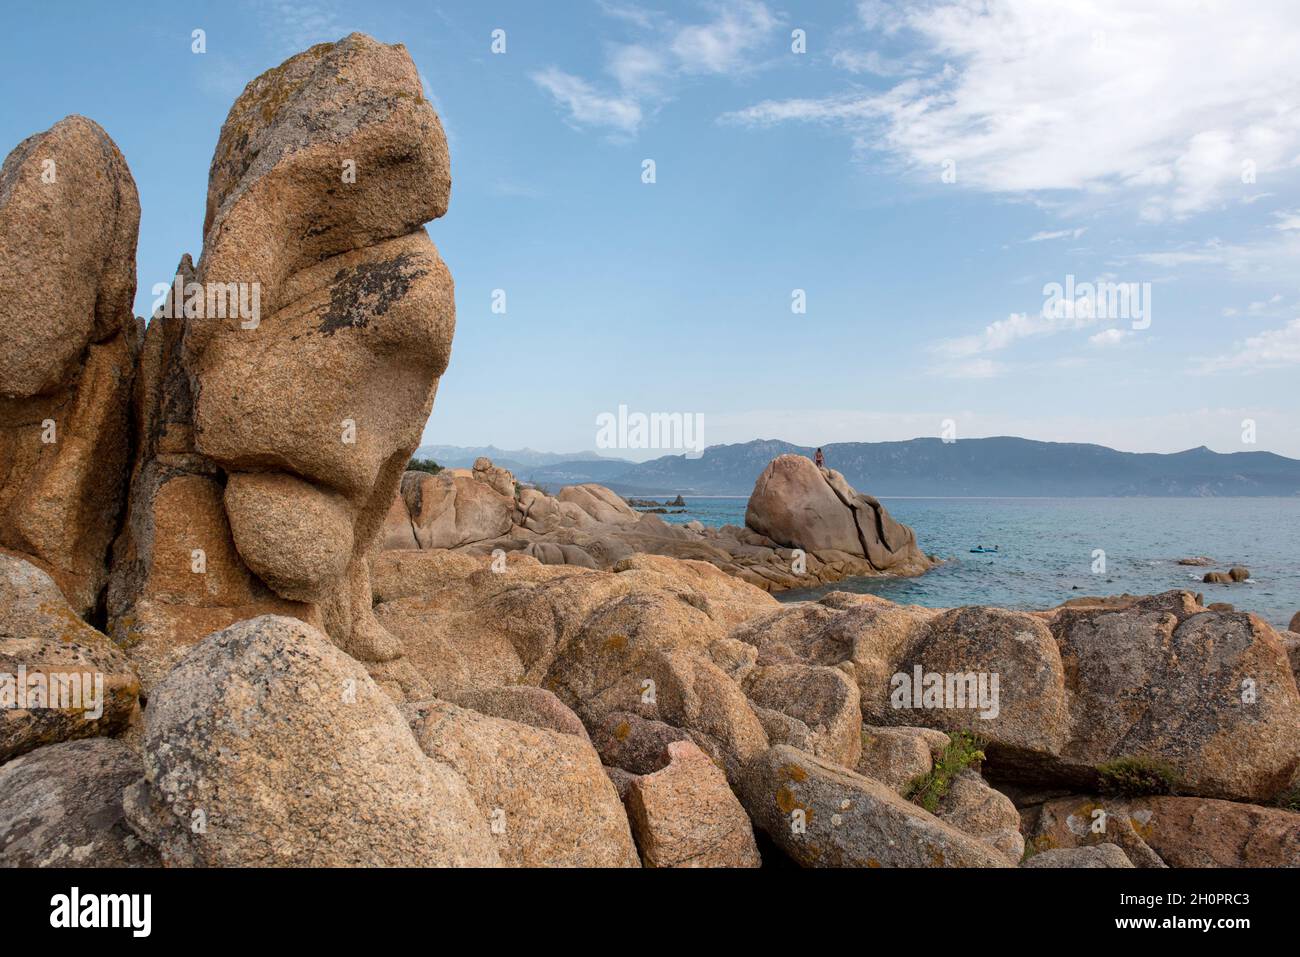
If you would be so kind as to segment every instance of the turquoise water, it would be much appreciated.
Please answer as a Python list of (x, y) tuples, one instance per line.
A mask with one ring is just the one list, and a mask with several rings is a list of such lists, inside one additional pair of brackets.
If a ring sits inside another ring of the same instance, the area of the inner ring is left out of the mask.
[[(1180, 587), (1203, 593), (1207, 602), (1222, 601), (1253, 612), (1284, 628), (1300, 607), (1300, 498), (902, 499), (882, 499), (895, 518), (913, 527), (924, 551), (952, 561), (913, 579), (853, 579), (820, 589), (782, 593), (781, 599), (809, 598), (834, 589), (871, 593), (899, 602), (935, 607), (984, 604), (1015, 608), (1046, 608), (1080, 595), (1152, 593)], [(687, 499), (687, 514), (661, 516), (669, 522), (683, 522), (695, 518), (708, 525), (743, 524), (746, 498), (712, 499)], [(1209, 570), (1225, 570), (1234, 563), (1249, 567), (1252, 581), (1230, 586), (1202, 584), (1200, 578)], [(1207, 555), (1217, 564), (1203, 568), (1176, 565), (1178, 558)], [(1105, 550), (1105, 573), (1093, 574), (1093, 550)], [(970, 554), (970, 547), (998, 544), (999, 554)]]

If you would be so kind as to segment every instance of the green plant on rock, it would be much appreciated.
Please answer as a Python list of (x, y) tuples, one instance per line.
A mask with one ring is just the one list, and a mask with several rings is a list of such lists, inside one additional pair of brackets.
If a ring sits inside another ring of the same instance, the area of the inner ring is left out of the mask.
[(931, 771), (912, 780), (905, 791), (904, 796), (931, 813), (935, 813), (941, 801), (948, 791), (954, 778), (968, 767), (976, 766), (985, 759), (982, 740), (968, 732), (953, 732), (943, 752), (935, 762)]
[(1276, 806), (1282, 809), (1294, 812), (1300, 813), (1300, 784), (1285, 791), (1275, 799)]
[(1177, 772), (1168, 762), (1155, 758), (1139, 756), (1121, 758), (1097, 766), (1099, 788), (1103, 794), (1126, 797), (1134, 797), (1173, 794), (1178, 782)]
[(433, 474), (439, 473), (443, 469), (436, 462), (430, 459), (426, 459), (412, 458), (408, 464), (406, 470), (409, 471), (418, 471)]

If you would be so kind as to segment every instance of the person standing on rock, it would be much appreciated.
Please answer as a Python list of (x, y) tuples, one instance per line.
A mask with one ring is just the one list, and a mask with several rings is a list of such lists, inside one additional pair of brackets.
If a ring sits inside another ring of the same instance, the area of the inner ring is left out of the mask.
[(814, 462), (818, 468), (824, 468), (824, 457), (822, 449), (820, 447), (815, 450)]

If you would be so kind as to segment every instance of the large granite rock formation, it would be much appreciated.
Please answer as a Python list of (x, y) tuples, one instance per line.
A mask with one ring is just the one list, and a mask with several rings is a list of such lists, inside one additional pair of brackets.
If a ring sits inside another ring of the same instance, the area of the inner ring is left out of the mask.
[[(917, 574), (930, 562), (877, 502), (801, 457), (778, 457), (758, 480), (744, 530), (670, 526), (596, 485), (545, 496), (483, 459), (468, 470), (402, 476), (446, 362), (452, 325), (451, 281), (420, 224), (445, 212), (449, 179), (445, 141), (405, 51), (359, 35), (311, 49), (252, 82), (231, 111), (213, 160), (201, 266), (182, 258), (176, 285), (145, 334), (128, 418), (136, 328), (128, 317), (135, 200), (123, 162), (99, 128), (76, 117), (21, 145), (0, 174), (0, 285), (4, 352), (0, 354), (0, 550), (0, 604), (0, 864), (753, 866), (790, 861), (809, 866), (1011, 866), (1025, 847), (1046, 866), (1297, 865), (1300, 697), (1294, 674), (1300, 638), (1187, 593), (1077, 601), (1043, 612), (916, 608), (846, 592), (782, 606), (766, 592), (857, 574)], [(80, 616), (96, 609), (131, 445), (130, 510), (117, 541), (106, 606), (118, 648)], [(103, 680), (101, 704), (17, 696), (72, 670)], [(47, 327), (30, 290), (52, 280), (61, 298)], [(33, 447), (33, 423), (54, 422), (52, 448)], [(233, 288), (235, 314), (210, 312)], [(1098, 810), (1111, 826), (1094, 838)]]
[(103, 129), (83, 116), (71, 116), (16, 146), (0, 170), (0, 549), (30, 560), (54, 577), (78, 615), (94, 611), (107, 575), (107, 554), (123, 504), (124, 482), (130, 459), (129, 405), (139, 331), (131, 309), (136, 285), (135, 252), (140, 212), (135, 183), (119, 150)]
[(435, 476), (408, 471), (386, 517), (382, 541), (387, 549), (460, 549), (473, 554), (520, 550), (544, 563), (608, 569), (636, 552), (707, 561), (733, 575), (769, 591), (815, 586), (852, 576), (919, 575), (934, 564), (918, 547), (911, 529), (894, 521), (876, 499), (853, 490), (838, 472), (818, 468), (803, 456), (782, 455), (770, 463), (758, 480), (748, 506), (745, 527), (708, 528), (697, 522), (680, 525), (665, 523), (657, 514), (637, 512), (613, 491), (596, 484), (563, 487), (554, 498), (530, 487), (512, 492), (513, 477), (483, 457), (472, 470), (447, 469)]
[(223, 127), (210, 172), (203, 254), (197, 272), (184, 260), (178, 274), (210, 302), (232, 289), (251, 310), (216, 309), (176, 318), (181, 303), (172, 300), (172, 317), (153, 320), (146, 343), (136, 425), (143, 439), (133, 476), (130, 519), (119, 544), (109, 611), (114, 636), (140, 660), (146, 686), (156, 680), (195, 642), (216, 628), (259, 613), (289, 614), (323, 628), (340, 646), (366, 661), (396, 657), (401, 648), (373, 618), (366, 554), (375, 541), (432, 406), (437, 381), (447, 364), (454, 320), (451, 277), (421, 224), (445, 214), (451, 187), (446, 139), (406, 50), (354, 34), (337, 43), (318, 45), (255, 79), (237, 100)]

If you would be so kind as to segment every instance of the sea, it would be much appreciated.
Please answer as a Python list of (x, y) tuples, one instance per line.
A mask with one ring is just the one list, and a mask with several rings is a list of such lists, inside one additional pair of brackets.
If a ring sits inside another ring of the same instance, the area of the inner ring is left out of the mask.
[[(1300, 607), (1300, 498), (1211, 497), (1205, 498), (881, 498), (892, 517), (912, 527), (923, 550), (945, 562), (918, 578), (854, 578), (819, 588), (778, 593), (779, 600), (805, 600), (835, 590), (869, 593), (901, 603), (943, 608), (979, 604), (1021, 609), (1044, 609), (1083, 595), (1146, 594), (1181, 588), (1203, 593), (1206, 602), (1228, 602), (1285, 629)], [(680, 524), (693, 519), (710, 526), (743, 525), (747, 498), (685, 498), (685, 512), (660, 516), (666, 521)], [(1203, 584), (1204, 572), (1227, 569), (1241, 564), (1251, 571), (1250, 581), (1231, 585)], [(1182, 566), (1178, 559), (1205, 555), (1215, 562), (1207, 567)], [(972, 547), (997, 545), (997, 554), (971, 554)]]

